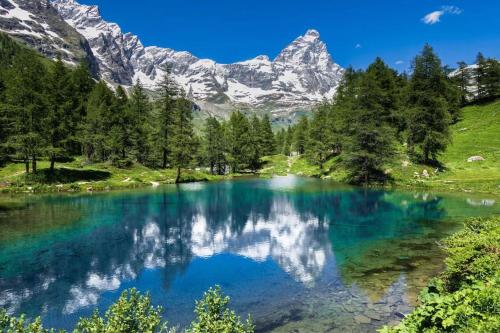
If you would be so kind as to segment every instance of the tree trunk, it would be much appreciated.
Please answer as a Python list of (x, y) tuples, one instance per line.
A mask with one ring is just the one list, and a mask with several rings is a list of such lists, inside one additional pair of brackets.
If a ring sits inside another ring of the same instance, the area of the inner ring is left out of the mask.
[(54, 175), (52, 174), (54, 174), (55, 166), (55, 160), (52, 156), (50, 163), (50, 174)]
[(167, 166), (167, 151), (165, 148), (163, 151), (163, 156), (162, 167), (164, 170)]
[(29, 174), (29, 169), (30, 167), (29, 162), (29, 158), (26, 158), (25, 161), (25, 170), (26, 174)]
[(37, 171), (37, 162), (36, 157), (34, 154), (32, 157), (32, 169), (33, 173), (36, 173)]
[(181, 172), (181, 168), (179, 166), (177, 169), (176, 184), (180, 183)]

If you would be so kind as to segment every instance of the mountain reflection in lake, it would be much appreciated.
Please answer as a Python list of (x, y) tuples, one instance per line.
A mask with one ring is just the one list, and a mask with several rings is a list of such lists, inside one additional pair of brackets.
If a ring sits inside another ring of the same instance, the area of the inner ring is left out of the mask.
[(241, 315), (252, 314), (259, 332), (316, 332), (373, 331), (381, 325), (398, 319), (398, 312), (409, 312), (419, 291), (442, 266), (442, 255), (435, 242), (458, 229), (462, 217), (498, 213), (498, 205), (467, 205), (468, 198), (349, 188), (318, 180), (290, 177), (278, 177), (269, 180), (255, 179), (203, 184), (199, 183), (120, 193), (71, 196), (39, 196), (24, 198), (22, 204), (0, 210), (0, 305), (15, 314), (42, 315), (46, 324), (58, 328), (71, 328), (80, 316), (89, 316), (95, 307), (106, 309), (124, 289), (135, 287), (142, 291), (150, 291), (154, 304), (163, 305), (169, 323), (183, 327), (193, 318), (194, 301), (209, 287), (218, 283), (232, 299), (232, 305)]

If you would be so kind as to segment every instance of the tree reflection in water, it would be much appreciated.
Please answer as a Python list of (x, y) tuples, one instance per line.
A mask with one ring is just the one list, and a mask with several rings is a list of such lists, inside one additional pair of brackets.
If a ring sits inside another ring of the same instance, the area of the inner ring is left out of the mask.
[[(132, 287), (151, 292), (154, 303), (165, 305), (167, 319), (182, 326), (191, 319), (195, 300), (210, 286), (217, 283), (232, 297), (235, 307), (243, 313), (252, 312), (260, 331), (296, 330), (313, 332), (357, 326), (369, 329), (395, 318), (394, 313), (411, 305), (415, 300), (414, 294), (441, 265), (440, 252), (434, 242), (454, 230), (459, 223), (451, 223), (447, 206), (456, 207), (461, 198), (422, 196), (406, 193), (340, 187), (328, 182), (291, 177), (280, 177), (269, 180), (250, 180), (165, 187), (153, 190), (96, 195), (29, 197), (28, 204), (0, 212), (0, 225), (4, 236), (0, 238), (0, 304), (12, 313), (43, 314), (46, 324), (67, 329), (82, 315), (89, 315), (95, 306), (104, 309), (115, 300), (123, 289)], [(469, 206), (460, 211), (461, 216), (491, 213), (497, 206)], [(369, 318), (353, 322), (355, 316)]]

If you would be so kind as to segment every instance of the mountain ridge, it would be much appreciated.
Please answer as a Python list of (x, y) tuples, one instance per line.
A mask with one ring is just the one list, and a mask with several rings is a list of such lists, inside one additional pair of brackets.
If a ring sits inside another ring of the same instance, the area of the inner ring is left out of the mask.
[(108, 22), (103, 19), (97, 6), (83, 5), (74, 0), (52, 0), (52, 4), (59, 12), (63, 19), (87, 39), (98, 61), (102, 78), (111, 83), (132, 86), (138, 79), (146, 88), (153, 89), (164, 74), (162, 67), (166, 64), (171, 64), (174, 78), (185, 90), (188, 95), (196, 101), (213, 102), (217, 104), (230, 103), (234, 105), (246, 105), (257, 107), (272, 105), (276, 108), (286, 108), (309, 107), (321, 102), (325, 98), (332, 98), (343, 74), (343, 69), (335, 63), (316, 30), (311, 29), (284, 48), (278, 56), (272, 60), (267, 56), (261, 55), (251, 59), (228, 64), (220, 64), (210, 59), (201, 59), (186, 51), (176, 51), (172, 49), (153, 46), (144, 46), (138, 37), (130, 33), (123, 33), (118, 24)]

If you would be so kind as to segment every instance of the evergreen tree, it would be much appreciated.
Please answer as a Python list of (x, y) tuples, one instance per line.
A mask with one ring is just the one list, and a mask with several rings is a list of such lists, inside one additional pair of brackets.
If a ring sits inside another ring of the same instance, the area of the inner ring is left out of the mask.
[(156, 124), (155, 135), (155, 145), (161, 152), (161, 167), (165, 169), (168, 165), (168, 159), (170, 154), (171, 140), (171, 125), (173, 121), (172, 118), (176, 104), (175, 100), (179, 97), (180, 90), (171, 73), (171, 66), (167, 65), (164, 69), (164, 75), (156, 90), (159, 97), (157, 101), (157, 110), (155, 124)]
[(299, 155), (303, 155), (305, 152), (308, 145), (309, 129), (309, 122), (307, 117), (306, 116), (302, 116), (295, 128), (293, 141), (293, 145), (294, 149)]
[(118, 86), (115, 93), (115, 98), (113, 99), (113, 103), (109, 109), (110, 111), (109, 117), (110, 125), (110, 129), (107, 136), (107, 146), (109, 147), (111, 156), (110, 156), (112, 164), (116, 166), (126, 166), (130, 162), (126, 160), (127, 156), (127, 152), (131, 149), (132, 142), (131, 144), (129, 129), (133, 120), (130, 118), (130, 114), (127, 110), (128, 104), (128, 97), (126, 91), (120, 86)]
[(48, 85), (47, 89), (48, 109), (46, 120), (46, 128), (44, 132), (45, 141), (47, 144), (46, 152), (50, 161), (50, 171), (53, 175), (55, 162), (59, 159), (64, 159), (69, 158), (70, 148), (69, 141), (73, 128), (72, 124), (74, 111), (73, 94), (74, 90), (72, 89), (69, 70), (65, 66), (60, 57), (58, 57), (51, 70), (48, 75), (47, 81)]
[(231, 167), (231, 170), (234, 174), (249, 166), (251, 158), (252, 150), (251, 146), (253, 142), (251, 137), (250, 124), (248, 120), (243, 113), (236, 111), (231, 114), (228, 125), (227, 138), (228, 146), (229, 150), (228, 161)]
[(252, 171), (257, 171), (260, 165), (260, 159), (264, 154), (264, 137), (262, 129), (262, 125), (260, 120), (255, 113), (253, 114), (250, 122), (250, 129), (249, 137), (251, 141), (248, 148), (249, 152), (248, 159), (248, 164)]
[(262, 143), (262, 156), (268, 156), (276, 154), (276, 144), (274, 138), (274, 134), (272, 128), (271, 120), (268, 114), (265, 114), (261, 120), (259, 135), (260, 135)]
[(294, 132), (293, 128), (290, 126), (288, 126), (284, 138), (284, 144), (282, 150), (284, 155), (286, 156), (290, 156), (293, 142), (293, 138)]
[(486, 70), (487, 64), (486, 59), (483, 54), (479, 52), (476, 58), (475, 80), (476, 82), (477, 87), (477, 91), (476, 95), (479, 100), (489, 97), (487, 96), (486, 87)]
[(112, 109), (116, 102), (115, 101), (116, 97), (104, 81), (100, 81), (93, 89), (89, 96), (87, 104), (85, 121), (80, 133), (81, 142), (84, 154), (88, 161), (106, 161), (110, 156), (111, 152), (111, 148), (108, 143), (108, 134), (112, 126)]
[(171, 138), (169, 151), (171, 152), (171, 166), (177, 169), (176, 178), (176, 183), (181, 182), (181, 170), (188, 167), (193, 160), (196, 150), (196, 142), (194, 137), (194, 133), (192, 121), (192, 110), (193, 106), (191, 102), (184, 98), (178, 98), (175, 102), (175, 106), (173, 110), (171, 129)]
[(45, 146), (43, 132), (48, 129), (45, 128), (47, 111), (47, 102), (45, 94), (46, 90), (45, 84), (46, 70), (36, 54), (29, 52), (21, 52), (14, 56), (12, 64), (6, 76), (6, 82), (5, 99), (10, 108), (9, 112), (12, 117), (13, 132), (9, 139), (11, 145), (15, 150), (17, 156), (23, 160), (26, 166), (26, 172), (29, 172), (29, 164), (31, 160), (33, 173), (37, 171), (37, 161)]
[(395, 124), (391, 121), (391, 116), (398, 109), (397, 92), (393, 84), (394, 77), (379, 58), (374, 63), (368, 67), (367, 71), (362, 75), (357, 98), (357, 104), (353, 111), (354, 117), (347, 146), (345, 162), (348, 169), (350, 180), (355, 183), (362, 183), (367, 184), (372, 181), (382, 181), (386, 179), (383, 170), (384, 165), (394, 154), (393, 142), (394, 138), (393, 131), (390, 126)]
[(472, 78), (469, 68), (465, 62), (462, 61), (458, 63), (458, 69), (456, 75), (454, 76), (454, 80), (459, 90), (460, 98), (460, 102), (462, 106), (468, 103), (472, 96), (470, 88), (470, 85)]
[(148, 125), (148, 120), (150, 117), (152, 108), (149, 99), (144, 90), (139, 80), (134, 86), (131, 91), (129, 102), (127, 108), (127, 118), (130, 122), (128, 128), (128, 139), (130, 143), (130, 152), (133, 157), (138, 163), (145, 164), (150, 153), (148, 142), (148, 136), (150, 129)]
[(500, 96), (500, 65), (499, 61), (493, 58), (488, 58), (485, 62), (484, 74), (483, 83), (485, 98), (492, 99)]
[(329, 108), (328, 104), (322, 104), (314, 112), (309, 128), (309, 137), (307, 151), (308, 157), (310, 161), (319, 166), (322, 171), (323, 165), (332, 154), (333, 153), (330, 149), (331, 145), (331, 138), (328, 118), (329, 112)]
[(283, 148), (285, 144), (285, 141), (286, 133), (285, 129), (282, 128), (276, 132), (275, 137), (275, 144), (277, 148), (276, 150), (278, 154), (283, 154)]
[(206, 122), (204, 132), (203, 151), (204, 155), (204, 159), (209, 166), (211, 174), (224, 175), (227, 162), (226, 159), (226, 150), (224, 134), (224, 128), (215, 117), (209, 117)]
[(428, 163), (432, 160), (436, 160), (438, 154), (444, 150), (450, 141), (449, 127), (451, 118), (449, 110), (450, 106), (446, 98), (446, 94), (449, 82), (441, 66), (441, 61), (430, 46), (426, 45), (421, 54), (415, 58), (413, 66), (413, 74), (409, 84), (409, 99), (410, 111), (408, 117), (408, 146), (411, 154), (419, 153), (424, 163)]
[(72, 89), (73, 111), (71, 114), (71, 122), (68, 129), (69, 135), (67, 139), (67, 150), (73, 155), (82, 154), (83, 151), (79, 135), (87, 114), (87, 103), (90, 94), (96, 84), (89, 70), (88, 66), (85, 62), (81, 62), (75, 69), (70, 72), (70, 86)]

